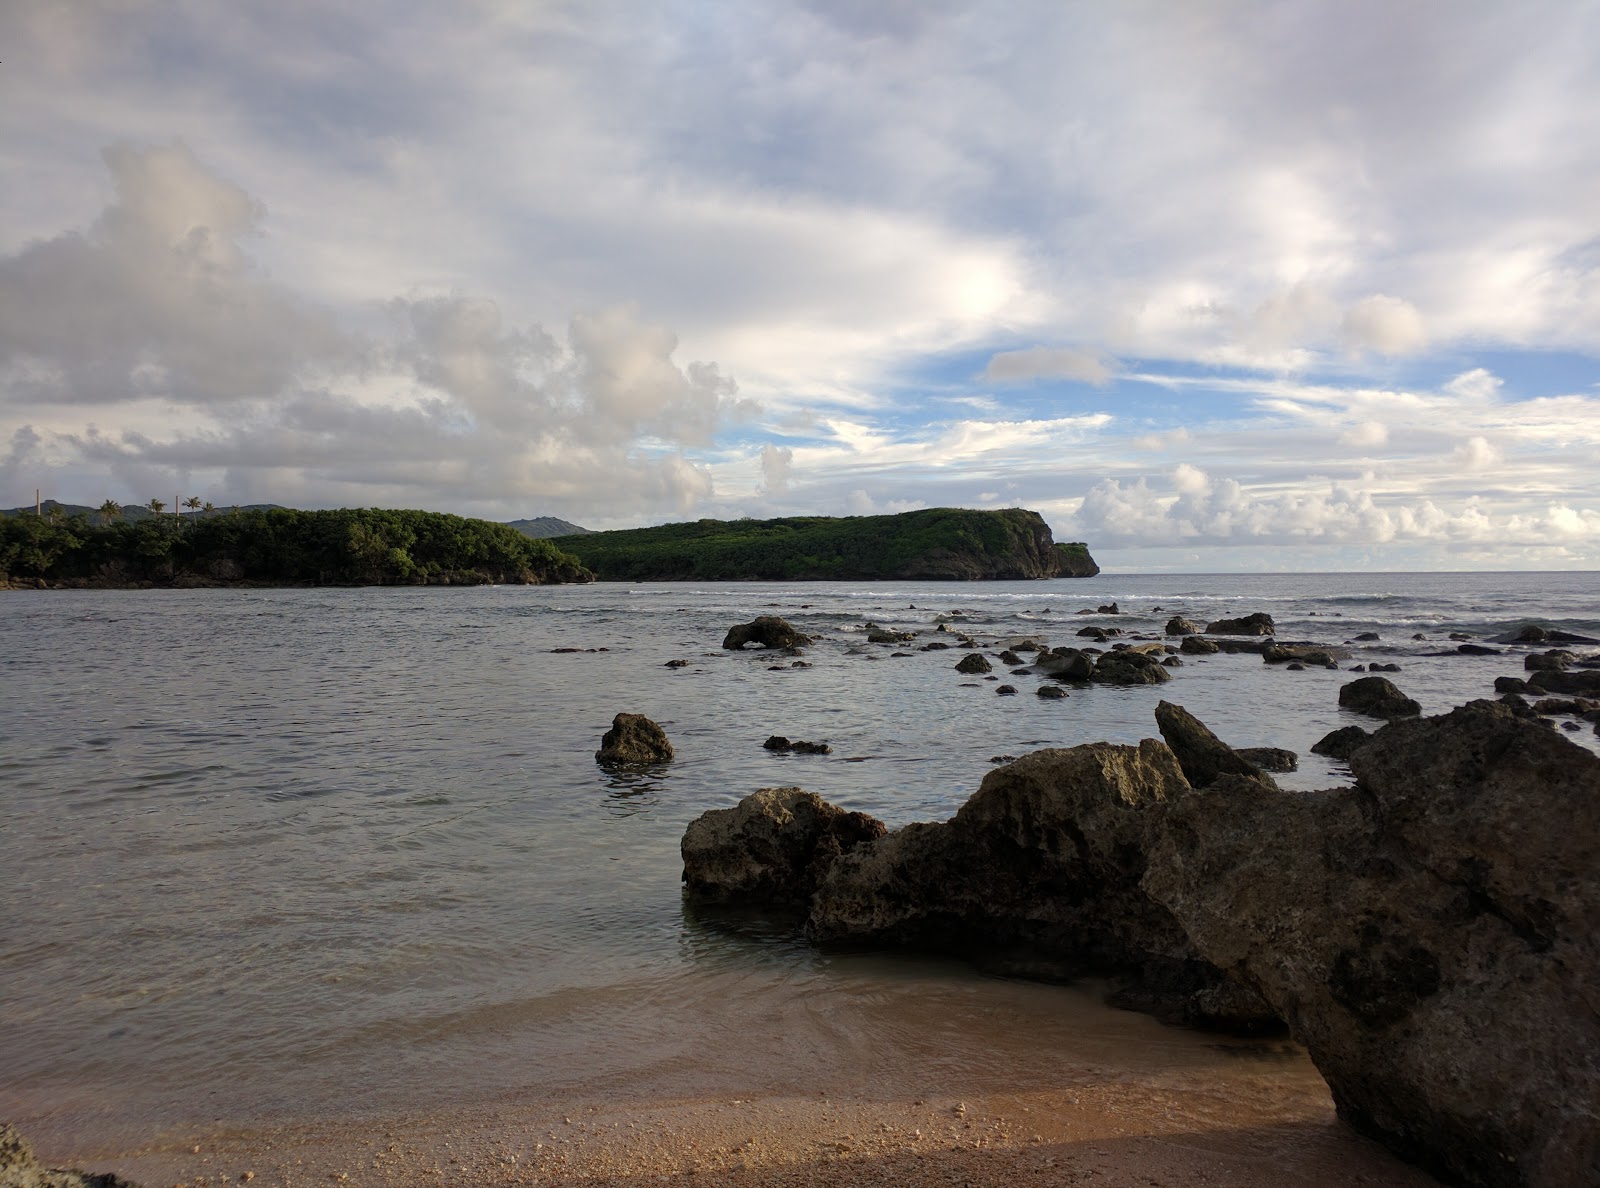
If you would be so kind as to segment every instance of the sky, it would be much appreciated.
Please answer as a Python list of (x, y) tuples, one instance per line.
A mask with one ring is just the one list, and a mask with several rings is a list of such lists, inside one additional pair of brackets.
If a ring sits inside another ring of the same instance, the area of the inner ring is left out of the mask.
[(416, 507), (498, 519), (551, 514), (597, 530), (707, 517), (869, 514), (938, 506), (1033, 508), (1112, 571), (1600, 569), (1600, 12), (1593, 0), (950, 2), (943, 0), (584, 0), (580, 2), (7, 0), (0, 21), (0, 506), (198, 497), (219, 504)]

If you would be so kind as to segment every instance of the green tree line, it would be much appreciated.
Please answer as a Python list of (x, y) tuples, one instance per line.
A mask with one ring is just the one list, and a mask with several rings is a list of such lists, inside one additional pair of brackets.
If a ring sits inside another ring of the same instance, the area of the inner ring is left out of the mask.
[(304, 511), (289, 509), (251, 510), (191, 519), (152, 516), (132, 523), (115, 518), (109, 500), (94, 522), (88, 515), (46, 518), (26, 514), (0, 517), (0, 580), (10, 584), (97, 585), (325, 584), (330, 585), (533, 583), (589, 581), (593, 576), (576, 558), (546, 540), (532, 540), (508, 525), (419, 510), (359, 509)]
[(705, 520), (557, 538), (559, 546), (575, 555), (602, 580), (784, 580), (919, 578), (936, 579), (1035, 578), (1098, 572), (1083, 543), (1054, 544), (1048, 527), (1037, 513), (1024, 510), (926, 509), (897, 515), (850, 517), (802, 517), (731, 521)]

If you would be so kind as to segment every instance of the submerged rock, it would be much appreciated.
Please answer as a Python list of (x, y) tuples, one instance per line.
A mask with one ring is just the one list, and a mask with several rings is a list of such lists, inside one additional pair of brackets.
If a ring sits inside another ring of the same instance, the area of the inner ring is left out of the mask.
[(1038, 656), (1032, 667), (1037, 674), (1077, 681), (1088, 681), (1094, 670), (1094, 657), (1077, 648), (1058, 647), (1049, 653)]
[(1342, 686), (1339, 691), (1338, 702), (1341, 707), (1368, 716), (1389, 719), (1418, 715), (1422, 712), (1419, 703), (1407, 697), (1388, 678), (1368, 675)]
[(0, 1185), (4, 1188), (139, 1188), (135, 1183), (109, 1173), (92, 1174), (73, 1169), (46, 1169), (39, 1164), (29, 1143), (12, 1125), (0, 1123)]
[(661, 727), (646, 716), (628, 713), (620, 713), (615, 716), (611, 729), (603, 736), (600, 749), (595, 753), (595, 760), (603, 766), (627, 766), (655, 764), (670, 761), (674, 756), (674, 750)]
[(749, 623), (736, 625), (727, 632), (721, 647), (730, 650), (740, 650), (750, 643), (756, 643), (766, 648), (788, 649), (807, 645), (812, 642), (810, 638), (796, 629), (779, 616), (759, 616)]
[(1600, 1183), (1600, 1018), (1593, 992), (1600, 978), (1600, 758), (1495, 703), (1475, 702), (1444, 716), (1389, 724), (1350, 757), (1357, 787), (1300, 795), (1271, 792), (1252, 781), (1228, 777), (1171, 805), (1142, 887), (1176, 916), (1202, 954), (1273, 1004), (1326, 1078), (1342, 1118), (1449, 1179), (1469, 1184), (1559, 1186)]
[(707, 811), (689, 825), (682, 840), (683, 881), (690, 896), (715, 903), (736, 900), (754, 905), (807, 906), (821, 877), (840, 856), (886, 832), (883, 823), (864, 813), (845, 811), (798, 787), (759, 789), (732, 808)]
[(801, 740), (791, 740), (784, 736), (772, 735), (763, 744), (763, 748), (767, 750), (782, 753), (811, 754), (832, 754), (832, 748), (826, 743)]
[(956, 671), (968, 675), (984, 674), (992, 671), (992, 666), (986, 657), (977, 652), (972, 652), (962, 658), (955, 666)]

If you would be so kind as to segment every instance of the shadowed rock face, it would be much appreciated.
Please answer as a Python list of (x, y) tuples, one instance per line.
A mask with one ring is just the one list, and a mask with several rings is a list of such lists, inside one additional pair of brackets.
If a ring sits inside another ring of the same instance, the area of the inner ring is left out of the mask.
[(1190, 789), (1170, 749), (1151, 739), (1135, 747), (1101, 743), (1034, 753), (989, 773), (978, 791), (948, 823), (910, 825), (842, 856), (819, 883), (807, 924), (808, 935), (821, 942), (929, 948), (987, 958), (1019, 956), (1029, 971), (1059, 977), (1106, 975), (1127, 979), (1117, 999), (1166, 1019), (1241, 1030), (1270, 1030), (1277, 1021), (1252, 994), (1231, 985), (1195, 953), (1172, 916), (1139, 889), (1145, 861), (1168, 805)]
[(1238, 635), (1275, 635), (1275, 623), (1271, 616), (1263, 612), (1257, 612), (1240, 618), (1218, 620), (1209, 624), (1206, 629), (1207, 634)]
[(603, 766), (635, 766), (667, 762), (674, 758), (674, 750), (661, 727), (646, 716), (620, 712), (614, 718), (612, 728), (603, 736), (600, 749), (595, 753), (595, 760)]
[(1600, 758), (1492, 702), (1475, 702), (1441, 717), (1390, 724), (1350, 756), (1358, 787), (1308, 794), (1273, 793), (1253, 781), (1228, 776), (1172, 805), (1142, 886), (1172, 912), (1201, 953), (1259, 993), (1280, 1013), (1328, 1081), (1341, 1115), (1405, 1155), (1465, 1184), (1559, 1186), (1600, 1183), (1600, 900)]
[(806, 907), (821, 876), (842, 854), (885, 833), (884, 824), (864, 813), (844, 811), (797, 787), (761, 789), (732, 808), (707, 812), (690, 824), (680, 845), (684, 864), (683, 880), (692, 896), (705, 901)]
[(27, 1140), (10, 1124), (0, 1124), (0, 1184), (7, 1188), (139, 1188), (136, 1184), (109, 1173), (92, 1174), (74, 1170), (55, 1170), (43, 1168), (37, 1161)]

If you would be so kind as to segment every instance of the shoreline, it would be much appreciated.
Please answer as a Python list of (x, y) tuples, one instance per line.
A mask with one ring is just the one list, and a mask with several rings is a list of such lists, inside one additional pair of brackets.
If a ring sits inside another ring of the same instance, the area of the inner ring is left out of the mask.
[(1224, 1089), (1162, 1078), (1131, 1083), (1116, 1073), (1089, 1084), (1024, 1086), (1010, 1092), (961, 1095), (959, 1075), (939, 1078), (919, 1092), (771, 1092), (740, 1096), (579, 1103), (495, 1102), (431, 1112), (241, 1127), (224, 1125), (170, 1130), (155, 1140), (125, 1150), (34, 1141), (41, 1163), (122, 1175), (142, 1185), (269, 1185), (546, 1184), (799, 1186), (833, 1184), (943, 1184), (1149, 1186), (1227, 1185), (1231, 1188), (1339, 1188), (1349, 1184), (1425, 1188), (1438, 1182), (1338, 1121), (1325, 1087), (1287, 1087), (1274, 1078)]

